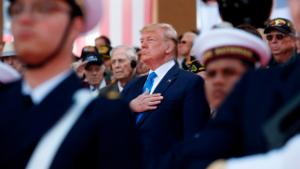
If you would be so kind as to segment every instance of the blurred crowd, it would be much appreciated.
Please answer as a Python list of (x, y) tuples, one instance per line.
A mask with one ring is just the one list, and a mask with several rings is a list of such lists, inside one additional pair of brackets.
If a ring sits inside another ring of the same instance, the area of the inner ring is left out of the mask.
[[(140, 46), (112, 46), (109, 37), (103, 35), (96, 37), (94, 45), (84, 46), (79, 57), (72, 53), (72, 44), (78, 35), (91, 29), (99, 18), (96, 5), (98, 0), (85, 0), (81, 3), (71, 0), (66, 1), (10, 0), (9, 14), (12, 20), (13, 43), (2, 42), (0, 46), (0, 134), (4, 137), (0, 142), (0, 168), (98, 168), (113, 169), (117, 168), (132, 169), (138, 168), (149, 169), (244, 169), (252, 168), (298, 169), (300, 152), (300, 89), (300, 57), (300, 0), (289, 0), (293, 21), (283, 18), (268, 19), (272, 5), (271, 0), (260, 17), (265, 19), (234, 17), (228, 20), (226, 12), (222, 13), (224, 21), (205, 33), (200, 30), (187, 30), (179, 36), (172, 25), (167, 23), (156, 23), (144, 26), (140, 32)], [(232, 9), (230, 5), (239, 6), (240, 1), (228, 2), (220, 5), (220, 10)]]

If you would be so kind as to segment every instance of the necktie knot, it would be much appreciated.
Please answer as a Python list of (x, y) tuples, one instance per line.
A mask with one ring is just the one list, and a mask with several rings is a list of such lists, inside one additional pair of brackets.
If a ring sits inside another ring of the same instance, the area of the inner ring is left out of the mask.
[(150, 93), (151, 90), (153, 86), (154, 80), (157, 76), (158, 75), (154, 72), (153, 72), (149, 74), (143, 88), (143, 92), (147, 91), (146, 90)]
[(157, 76), (155, 72), (151, 72), (148, 76), (147, 80), (148, 79), (150, 79), (155, 80), (153, 79), (157, 77)]

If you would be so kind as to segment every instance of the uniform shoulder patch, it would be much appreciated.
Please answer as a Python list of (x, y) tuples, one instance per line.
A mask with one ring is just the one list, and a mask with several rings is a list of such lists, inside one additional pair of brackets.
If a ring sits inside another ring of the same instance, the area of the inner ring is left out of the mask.
[(115, 100), (120, 98), (120, 94), (118, 92), (114, 91), (110, 91), (106, 93), (105, 96), (107, 99), (111, 100)]

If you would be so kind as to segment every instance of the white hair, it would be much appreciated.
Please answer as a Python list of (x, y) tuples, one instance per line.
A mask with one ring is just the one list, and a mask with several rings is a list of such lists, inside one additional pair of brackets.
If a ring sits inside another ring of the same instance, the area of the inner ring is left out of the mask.
[(128, 59), (132, 61), (132, 60), (137, 61), (138, 59), (138, 57), (136, 51), (133, 47), (129, 47), (124, 45), (119, 45), (121, 46), (118, 46), (112, 49), (111, 53), (110, 54), (112, 57), (116, 51), (121, 49), (125, 50), (125, 55), (126, 55)]

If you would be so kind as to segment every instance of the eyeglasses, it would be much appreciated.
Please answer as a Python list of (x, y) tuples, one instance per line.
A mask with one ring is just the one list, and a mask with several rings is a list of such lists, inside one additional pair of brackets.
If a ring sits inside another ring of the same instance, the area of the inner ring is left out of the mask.
[(274, 36), (277, 40), (281, 40), (285, 38), (287, 36), (283, 34), (277, 34), (271, 35), (273, 34), (269, 34), (265, 36), (267, 37), (265, 38), (269, 41), (272, 41), (273, 39)]
[(52, 14), (63, 12), (70, 13), (71, 11), (71, 10), (66, 4), (50, 1), (39, 1), (35, 3), (34, 3), (31, 5), (26, 5), (23, 3), (14, 3), (10, 6), (9, 11), (10, 16), (14, 19), (19, 17), (26, 11), (30, 13), (35, 19), (42, 19)]

